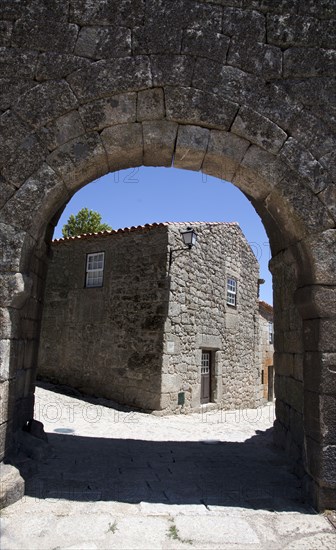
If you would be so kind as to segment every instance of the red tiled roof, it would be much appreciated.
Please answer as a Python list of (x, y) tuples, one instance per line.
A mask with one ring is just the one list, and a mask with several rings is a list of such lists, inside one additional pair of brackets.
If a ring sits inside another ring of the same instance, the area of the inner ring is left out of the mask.
[(273, 306), (264, 301), (259, 300), (259, 307), (262, 308), (267, 311), (271, 313), (273, 313)]
[(104, 231), (95, 233), (91, 233), (80, 235), (79, 236), (62, 238), (53, 240), (53, 244), (65, 242), (75, 240), (82, 239), (80, 240), (96, 237), (106, 236), (143, 230), (150, 230), (154, 228), (172, 226), (192, 226), (203, 225), (216, 226), (220, 225), (227, 226), (239, 226), (238, 222), (205, 222), (200, 221), (198, 222), (164, 222), (148, 224), (117, 229), (116, 230)]

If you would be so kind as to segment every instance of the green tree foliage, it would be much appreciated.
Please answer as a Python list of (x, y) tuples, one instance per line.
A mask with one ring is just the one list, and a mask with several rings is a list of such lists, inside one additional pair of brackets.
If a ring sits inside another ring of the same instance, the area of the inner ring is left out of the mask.
[(76, 215), (72, 214), (70, 216), (67, 223), (63, 226), (62, 231), (63, 237), (71, 237), (79, 235), (98, 232), (112, 229), (109, 225), (101, 222), (102, 216), (98, 212), (91, 210), (87, 208), (82, 208)]

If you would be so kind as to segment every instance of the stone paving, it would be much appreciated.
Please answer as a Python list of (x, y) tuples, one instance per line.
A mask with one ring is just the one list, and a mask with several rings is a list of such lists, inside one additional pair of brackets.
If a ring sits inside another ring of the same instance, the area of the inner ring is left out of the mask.
[(336, 545), (336, 531), (326, 517), (317, 514), (302, 503), (300, 486), (284, 456), (272, 447), (272, 427), (274, 410), (271, 404), (257, 410), (223, 411), (204, 411), (198, 414), (160, 417), (127, 410), (103, 399), (82, 399), (79, 394), (61, 394), (52, 386), (37, 387), (35, 417), (43, 422), (49, 439), (49, 451), (44, 455), (44, 445), (39, 443), (30, 452), (38, 461), (21, 457), (21, 469), (26, 479), (26, 495), (23, 500), (1, 511), (1, 550), (30, 549), (56, 550), (131, 549), (270, 549), (334, 549)]

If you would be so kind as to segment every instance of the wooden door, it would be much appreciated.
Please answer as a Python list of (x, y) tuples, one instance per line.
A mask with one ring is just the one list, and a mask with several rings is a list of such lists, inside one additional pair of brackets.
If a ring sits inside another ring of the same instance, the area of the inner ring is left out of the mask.
[(202, 351), (201, 362), (201, 396), (200, 400), (201, 404), (210, 402), (211, 382), (211, 351)]

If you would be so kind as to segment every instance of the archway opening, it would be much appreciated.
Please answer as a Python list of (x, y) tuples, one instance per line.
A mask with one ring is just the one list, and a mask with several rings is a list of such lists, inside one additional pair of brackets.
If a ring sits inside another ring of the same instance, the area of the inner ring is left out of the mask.
[[(208, 388), (202, 402), (215, 403), (224, 409), (260, 406), (267, 391), (267, 366), (273, 362), (273, 310), (263, 299), (272, 302), (271, 276), (268, 271), (269, 244), (261, 223), (247, 199), (233, 186), (205, 175), (173, 169), (142, 169), (112, 174), (82, 189), (69, 204), (56, 229), (57, 237), (62, 236), (61, 230), (69, 215), (84, 206), (102, 205), (104, 217), (115, 229), (110, 233), (71, 239), (58, 239), (52, 247), (53, 259), (46, 292), (39, 361), (41, 376), (67, 384), (87, 393), (114, 399), (126, 405), (134, 404), (143, 408), (171, 412), (194, 410), (201, 404), (199, 377)], [(192, 251), (183, 246), (181, 235), (190, 225), (196, 232), (197, 244)], [(200, 377), (202, 357), (207, 357), (207, 364), (203, 369), (209, 376)], [(92, 261), (100, 260), (99, 271), (90, 272)], [(244, 237), (236, 218), (250, 235)], [(263, 262), (261, 274), (257, 259)], [(99, 278), (88, 281), (96, 273)], [(268, 285), (260, 285), (266, 278)]]
[[(306, 217), (294, 202), (292, 188), (287, 186), (288, 178), (284, 177), (284, 168), (280, 160), (244, 139), (225, 132), (163, 121), (144, 124), (144, 135), (139, 124), (121, 125), (117, 131), (103, 130), (104, 148), (97, 137), (76, 138), (53, 152), (48, 162), (25, 183), (15, 200), (10, 199), (4, 208), (4, 221), (10, 216), (17, 220), (6, 238), (16, 240), (17, 252), (15, 269), (20, 269), (23, 275), (9, 277), (10, 311), (11, 327), (23, 327), (21, 342), (10, 341), (10, 362), (17, 368), (16, 375), (16, 406), (11, 412), (14, 422), (7, 431), (7, 449), (13, 448), (14, 437), (32, 418), (36, 366), (43, 287), (45, 280), (48, 248), (62, 209), (74, 192), (96, 178), (110, 171), (144, 164), (170, 166), (173, 158), (174, 166), (198, 171), (201, 167), (206, 174), (230, 180), (246, 194), (261, 217), (269, 235), (272, 254), (271, 267), (274, 279), (275, 317), (275, 330), (279, 336), (275, 360), (276, 376), (277, 418), (275, 425), (276, 440), (300, 463), (305, 456), (303, 407), (304, 403), (303, 372), (304, 345), (301, 318), (296, 305), (297, 299), (305, 308), (306, 292), (293, 296), (299, 288), (313, 283), (318, 265), (308, 252), (315, 244), (306, 236), (313, 233), (318, 223), (328, 228), (331, 223), (329, 215), (325, 212), (315, 196), (303, 195), (308, 202), (317, 207), (309, 212), (310, 216)], [(26, 211), (27, 192), (32, 210)], [(308, 468), (317, 468), (319, 464), (313, 461)], [(309, 309), (307, 316), (313, 315)]]
[[(260, 433), (258, 435), (254, 432), (261, 432), (272, 423), (273, 417), (270, 407), (266, 412), (266, 416), (268, 416), (265, 423), (265, 410), (262, 414), (257, 408), (255, 414), (248, 411), (248, 407), (245, 402), (239, 409), (239, 406), (221, 406), (217, 407), (217, 410), (206, 409), (202, 411), (200, 417), (203, 428), (212, 424), (220, 423), (224, 433), (226, 425), (238, 424), (243, 423), (245, 427), (249, 426), (254, 434), (252, 437), (253, 444), (251, 453), (249, 453), (249, 443), (245, 448), (234, 444), (231, 446), (225, 447), (225, 453), (222, 455), (219, 451), (218, 456), (218, 460), (225, 458), (232, 460), (233, 455), (238, 452), (238, 455), (242, 458), (246, 451), (250, 462), (258, 461), (258, 450), (256, 455), (254, 455), (255, 449), (255, 445), (258, 441), (261, 445), (259, 452), (262, 454), (263, 443), (270, 442), (269, 438), (270, 434), (263, 435)], [(279, 507), (279, 509), (288, 504), (290, 500), (293, 507), (298, 506), (297, 498), (299, 493), (295, 490), (291, 491), (290, 484), (295, 479), (293, 478), (289, 481), (290, 475), (287, 480), (283, 479), (278, 481), (278, 489), (271, 488), (272, 483), (271, 482), (270, 477), (274, 475), (273, 471), (263, 475), (261, 469), (257, 468), (258, 472), (256, 484), (252, 483), (248, 485), (248, 477), (246, 477), (244, 483), (239, 485), (239, 500), (232, 499), (232, 496), (228, 496), (226, 487), (227, 485), (226, 473), (223, 477), (220, 491), (224, 496), (224, 498), (221, 502), (219, 492), (212, 489), (208, 495), (209, 499), (213, 499), (213, 503), (217, 503), (228, 504), (231, 498), (231, 504), (238, 505), (244, 502), (254, 506), (271, 507), (272, 504)], [(208, 441), (211, 442), (210, 437), (204, 437), (205, 442), (199, 440), (201, 436), (200, 437), (200, 432), (197, 437), (199, 438), (196, 446), (185, 444), (183, 442), (177, 443), (174, 447), (176, 449), (172, 451), (169, 444), (165, 446), (157, 443), (148, 444), (146, 448), (148, 450), (144, 450), (143, 443), (133, 440), (131, 454), (137, 455), (139, 453), (144, 453), (148, 454), (155, 453), (167, 454), (167, 452), (178, 455), (186, 468), (185, 456), (196, 451), (199, 444), (199, 449), (203, 449), (202, 445)], [(59, 410), (59, 405), (56, 398), (54, 400), (51, 396), (51, 403), (44, 401), (46, 396), (43, 396), (42, 401), (39, 402), (39, 413), (41, 414), (40, 418), (42, 421), (45, 414), (49, 428), (52, 427), (53, 435), (51, 436), (56, 445), (60, 445), (60, 438), (66, 436), (63, 435), (61, 430), (65, 430), (64, 434), (65, 434), (67, 429), (71, 429), (71, 423), (68, 423), (64, 428), (64, 424), (60, 424), (55, 427), (54, 421), (61, 420), (58, 418)], [(210, 202), (216, 201), (217, 205), (222, 202), (222, 198), (215, 195), (208, 191), (212, 184), (215, 186), (220, 185), (226, 185), (222, 182), (214, 180), (210, 177), (206, 177), (201, 174), (193, 174), (200, 179), (200, 186), (206, 191), (200, 202), (198, 195), (197, 205), (202, 204), (202, 210), (206, 209), (206, 204), (204, 200), (211, 195)], [(104, 455), (108, 452), (112, 452), (113, 449), (105, 442), (101, 442), (98, 440), (91, 440), (92, 446), (87, 447), (87, 441), (81, 441), (80, 436), (77, 441), (79, 446), (76, 450), (76, 441), (71, 440), (71, 444), (75, 446), (70, 450), (79, 457), (82, 452), (87, 452), (89, 447), (94, 455), (94, 448), (100, 448)], [(121, 181), (123, 185), (126, 185), (125, 179), (134, 178), (137, 173), (133, 168), (131, 171), (124, 174), (120, 173), (119, 175), (111, 174), (112, 184), (115, 188)], [(208, 481), (204, 480), (202, 484), (201, 491), (197, 491), (187, 497), (183, 497), (186, 502), (193, 503), (202, 499), (207, 491)], [(258, 254), (258, 251), (262, 250), (262, 247), (266, 249), (266, 253), (268, 252), (265, 243), (265, 234), (261, 233), (260, 237), (258, 237), (254, 234), (253, 238), (250, 242), (252, 246), (252, 250)], [(81, 403), (88, 403), (82, 407), (82, 414), (86, 416), (87, 423), (90, 427), (90, 421), (97, 418), (90, 408), (93, 403), (89, 400)], [(141, 498), (148, 499), (158, 499), (163, 498), (161, 493), (156, 491), (152, 491), (147, 488), (145, 493), (138, 493), (135, 498), (139, 498), (146, 493), (146, 497), (142, 496)], [(138, 418), (136, 413), (125, 410), (117, 413), (119, 419), (122, 414), (126, 414), (123, 417), (125, 423), (133, 422), (133, 420)], [(229, 195), (228, 202), (231, 213), (231, 221), (238, 216), (232, 214), (232, 205), (234, 200), (238, 200), (233, 190), (233, 194)], [(258, 485), (261, 493), (257, 498), (249, 498), (242, 497), (242, 493), (246, 490), (246, 494), (254, 493)], [(128, 221), (128, 225), (135, 225), (139, 224), (143, 225), (145, 221), (155, 221), (159, 222), (162, 220), (152, 217), (152, 220), (140, 220), (133, 223)], [(197, 195), (196, 183), (191, 186), (185, 183), (185, 188), (187, 192), (187, 197), (191, 187), (192, 189)], [(211, 353), (216, 353), (224, 350), (217, 349), (219, 346), (209, 346), (209, 339), (206, 348), (210, 348)], [(239, 208), (242, 219), (244, 219), (243, 206), (244, 202), (248, 209), (248, 202), (244, 199)], [(257, 281), (258, 277), (255, 277), (254, 288), (254, 301), (257, 301)], [(188, 214), (184, 215), (179, 212), (177, 217), (180, 221), (189, 216)], [(70, 250), (68, 257), (69, 263), (76, 260), (75, 259)], [(81, 490), (78, 494), (74, 490), (74, 499), (81, 499)], [(184, 194), (181, 188), (181, 184), (179, 184), (179, 188), (175, 190), (179, 192), (179, 197)], [(261, 372), (258, 372), (258, 390), (260, 393), (260, 381)], [(58, 337), (62, 339), (59, 326), (55, 325), (58, 333)], [(235, 471), (235, 475), (238, 476), (242, 464), (240, 461), (240, 466)], [(118, 452), (122, 454), (125, 450), (122, 443)], [(280, 486), (285, 483), (287, 494), (284, 495), (283, 486), (280, 490)], [(173, 503), (178, 502), (176, 493), (172, 498)], [(101, 186), (105, 184), (101, 181), (97, 181), (94, 185)], [(145, 191), (141, 189), (141, 195), (146, 201)], [(205, 216), (197, 216), (197, 218), (201, 217), (203, 219), (209, 220), (209, 215)], [(68, 413), (74, 405), (68, 402)], [(218, 220), (218, 214), (216, 213), (214, 218), (209, 222)], [(44, 496), (50, 495), (49, 491), (51, 487), (48, 487)], [(36, 493), (36, 488), (31, 484), (31, 491)], [(184, 487), (186, 491), (190, 490), (190, 485), (188, 484)], [(117, 494), (113, 491), (109, 493), (111, 498)], [(244, 288), (242, 279), (239, 285), (243, 290)], [(174, 170), (172, 169), (168, 171), (171, 172), (172, 177), (174, 177)], [(130, 181), (130, 185), (138, 184), (138, 182)], [(155, 183), (160, 191), (160, 182)], [(240, 390), (242, 393), (243, 387), (242, 382), (240, 385)], [(183, 172), (183, 178), (189, 173), (187, 172)], [(150, 193), (153, 189), (149, 186), (148, 190)], [(87, 206), (92, 206), (87, 203), (87, 199), (84, 199)], [(91, 186), (88, 186), (81, 191), (83, 192)], [(113, 220), (105, 219), (105, 221), (111, 221), (113, 226)], [(214, 485), (214, 479), (212, 479), (210, 484)], [(229, 411), (233, 409), (237, 410), (233, 413)], [(221, 438), (216, 441), (220, 445)], [(87, 498), (89, 496), (84, 494), (83, 498)], [(215, 368), (219, 369), (219, 364), (217, 364)], [(227, 222), (227, 213), (224, 218)], [(120, 496), (121, 500), (127, 497)], [(74, 211), (72, 206), (70, 206), (71, 211)], [(172, 215), (167, 218), (172, 220)], [(49, 300), (48, 295), (46, 295), (46, 300)], [(160, 171), (154, 171), (160, 175)], [(169, 192), (174, 194), (171, 188)], [(68, 211), (65, 215), (65, 219), (68, 215)], [(76, 319), (74, 317), (74, 325), (76, 323)], [(104, 193), (105, 199), (106, 202), (106, 193)], [(66, 220), (62, 219), (61, 224)], [(125, 225), (124, 222), (118, 225)], [(106, 184), (111, 186), (111, 182)], [(194, 216), (189, 219), (193, 220)], [(247, 483), (248, 489), (245, 488)], [(166, 215), (163, 219), (167, 219)], [(72, 277), (70, 271), (70, 279)], [(115, 442), (117, 446), (120, 444)], [(244, 475), (248, 475), (246, 471)], [(264, 264), (267, 265), (267, 260)], [(74, 330), (76, 330), (76, 325), (75, 325)], [(72, 498), (69, 493), (69, 498)], [(261, 430), (258, 429), (262, 426)], [(195, 475), (198, 476), (199, 472)], [(181, 479), (177, 482), (180, 483)], [(231, 184), (225, 184), (229, 186)], [(53, 337), (55, 339), (55, 333)], [(60, 364), (60, 370), (62, 367)], [(103, 446), (107, 444), (107, 447)], [(207, 459), (203, 457), (205, 461)], [(223, 290), (225, 291), (225, 286)], [(163, 489), (164, 482), (162, 486)]]

